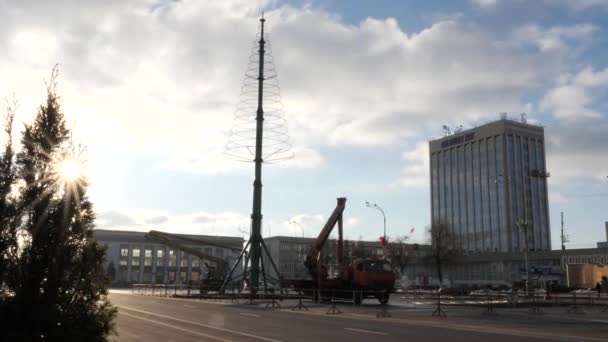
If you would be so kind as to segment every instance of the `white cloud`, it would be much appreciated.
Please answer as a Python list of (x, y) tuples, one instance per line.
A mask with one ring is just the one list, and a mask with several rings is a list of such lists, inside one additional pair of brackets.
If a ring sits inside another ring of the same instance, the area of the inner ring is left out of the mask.
[(575, 10), (584, 10), (596, 8), (608, 8), (608, 0), (545, 0), (546, 3), (551, 4), (561, 4), (569, 7)]
[(576, 120), (576, 119), (601, 118), (602, 114), (594, 109), (593, 105), (597, 99), (595, 99), (594, 94), (595, 90), (604, 86), (608, 85), (608, 68), (601, 71), (595, 72), (591, 67), (586, 67), (575, 75), (562, 75), (558, 78), (557, 85), (546, 93), (539, 105), (539, 110), (551, 112), (556, 118)]
[(485, 9), (493, 8), (497, 6), (498, 0), (471, 0), (471, 1), (473, 4)]
[[(287, 233), (288, 236), (300, 236), (316, 238), (328, 219), (328, 215), (316, 214), (297, 214), (284, 221), (282, 225), (282, 231)], [(350, 231), (359, 225), (359, 219), (351, 216), (352, 217), (345, 217), (344, 222), (345, 232)], [(337, 237), (338, 232), (337, 225), (332, 232), (331, 237)]]
[(425, 189), (429, 187), (430, 183), (429, 172), (430, 172), (429, 161), (429, 148), (427, 142), (420, 142), (411, 150), (407, 151), (402, 154), (402, 159), (405, 165), (403, 167), (402, 174), (398, 180), (393, 183), (393, 185), (406, 188), (421, 189)]
[(567, 184), (573, 181), (591, 181), (604, 183), (608, 174), (608, 158), (606, 158), (606, 146), (608, 146), (608, 120), (604, 119), (596, 119), (592, 122), (580, 120), (567, 120), (546, 128), (546, 148), (547, 168), (551, 172), (550, 185), (556, 185)]
[(153, 211), (141, 209), (133, 209), (131, 210), (118, 210), (102, 211), (97, 213), (97, 227), (101, 229), (112, 229), (141, 231), (158, 230), (173, 233), (212, 235), (246, 236), (249, 232), (250, 217), (238, 213), (230, 212), (211, 213), (205, 212), (196, 212), (187, 214), (173, 215), (163, 211)]
[(550, 52), (552, 51), (561, 53), (567, 55), (580, 50), (573, 48), (580, 45), (582, 49), (591, 42), (594, 35), (600, 29), (596, 26), (588, 23), (580, 24), (566, 26), (555, 26), (546, 28), (535, 24), (526, 25), (517, 29), (513, 33), (513, 38), (514, 42), (534, 44), (542, 51)]
[[(238, 236), (249, 237), (251, 219), (248, 215), (232, 212), (222, 212), (212, 213), (202, 211), (184, 214), (170, 214), (164, 211), (155, 211), (140, 209), (126, 209), (124, 210), (103, 210), (97, 213), (96, 225), (100, 229), (110, 229), (139, 231), (146, 232), (152, 230), (157, 230), (172, 233)], [(293, 236), (316, 237), (327, 220), (327, 216), (319, 214), (297, 214), (288, 219), (265, 219), (263, 223), (263, 236)], [(359, 221), (356, 217), (347, 217), (344, 224), (349, 230), (358, 225)], [(331, 235), (337, 236), (337, 228)], [(298, 223), (288, 223), (293, 220)]]
[[(186, 1), (162, 3), (140, 2), (99, 2), (92, 4), (91, 16), (66, 2), (51, 6), (14, 5), (14, 11), (3, 11), (0, 18), (8, 29), (0, 33), (0, 41), (20, 41), (17, 55), (0, 57), (0, 67), (3, 77), (0, 94), (16, 92), (20, 98), (26, 98), (22, 111), (32, 113), (42, 98), (41, 78), (47, 75), (53, 60), (60, 62), (63, 74), (60, 89), (67, 115), (78, 124), (78, 134), (87, 145), (104, 144), (110, 129), (114, 145), (129, 149), (153, 151), (166, 157), (165, 167), (193, 172), (222, 172), (239, 166), (219, 159), (232, 119), (249, 50), (254, 40), (259, 10), (268, 2), (204, 2)], [(286, 115), (295, 146), (302, 146), (302, 160), (295, 159), (290, 165), (297, 168), (322, 163), (317, 150), (324, 144), (389, 144), (417, 134), (421, 128), (452, 120), (454, 112), (464, 120), (473, 120), (487, 114), (520, 107), (523, 94), (540, 83), (559, 66), (553, 53), (529, 52), (517, 46), (499, 42), (482, 28), (455, 20), (440, 21), (418, 32), (404, 32), (395, 19), (367, 19), (357, 25), (348, 25), (321, 9), (283, 6), (266, 13), (268, 28), (281, 83)], [(34, 53), (27, 49), (32, 39), (45, 43), (45, 53)], [(102, 130), (95, 123), (106, 122)]]
[[(161, 168), (207, 174), (250, 168), (250, 164), (232, 162), (221, 155), (230, 128), (249, 51), (254, 41), (259, 10), (269, 2), (209, 2), (185, 1), (160, 4), (150, 1), (126, 2), (90, 2), (87, 12), (64, 1), (53, 6), (18, 2), (11, 11), (0, 11), (0, 18), (6, 29), (0, 32), (0, 46), (10, 46), (11, 53), (0, 56), (0, 96), (15, 92), (21, 104), (16, 124), (29, 122), (45, 93), (42, 81), (56, 60), (61, 66), (60, 92), (70, 124), (76, 124), (76, 139), (88, 145), (93, 184), (113, 184), (109, 172), (115, 150), (146, 151), (162, 159)], [(558, 75), (564, 75), (545, 96), (538, 108), (552, 112), (558, 118), (599, 117), (594, 91), (605, 85), (608, 71), (588, 68), (574, 75), (567, 74), (574, 51), (588, 44), (599, 29), (592, 24), (546, 27), (531, 24), (500, 40), (482, 27), (456, 20), (440, 20), (417, 32), (404, 32), (396, 19), (367, 19), (358, 24), (347, 24), (326, 11), (309, 6), (302, 9), (284, 6), (266, 12), (268, 28), (280, 79), (285, 110), (294, 146), (295, 158), (279, 166), (303, 168), (324, 165), (325, 161), (319, 151), (327, 144), (386, 145), (417, 137), (431, 128), (477, 121), (490, 113), (515, 112), (529, 106), (528, 93), (542, 89)], [(403, 172), (393, 186), (422, 189), (428, 186), (428, 148), (425, 141), (404, 154)], [(555, 153), (550, 160), (564, 174), (581, 175), (594, 158), (578, 151), (567, 154)], [(144, 226), (158, 215), (136, 220)]]
[(277, 163), (278, 166), (286, 168), (290, 168), (294, 167), (301, 168), (315, 168), (320, 166), (325, 163), (323, 156), (317, 151), (311, 148), (305, 147), (294, 147), (292, 150), (295, 156), (291, 159)]

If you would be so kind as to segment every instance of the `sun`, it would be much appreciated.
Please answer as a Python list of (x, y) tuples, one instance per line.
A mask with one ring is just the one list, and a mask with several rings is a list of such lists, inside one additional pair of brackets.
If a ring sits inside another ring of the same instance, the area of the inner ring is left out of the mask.
[(76, 160), (72, 159), (67, 159), (62, 162), (60, 173), (61, 171), (61, 176), (65, 182), (71, 182), (76, 180), (80, 178), (82, 174), (81, 167), (80, 163)]

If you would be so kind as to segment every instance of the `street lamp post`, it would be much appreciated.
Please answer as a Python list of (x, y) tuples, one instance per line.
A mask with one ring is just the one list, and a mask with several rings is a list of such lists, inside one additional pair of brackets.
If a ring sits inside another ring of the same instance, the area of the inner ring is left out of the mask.
[(304, 229), (302, 225), (298, 222), (292, 219), (288, 219), (287, 222), (290, 224), (294, 224), (298, 226), (300, 228), (301, 232), (301, 236), (304, 237)]
[(529, 225), (527, 221), (523, 220), (517, 222), (516, 225), (519, 231), (523, 233), (524, 235), (524, 264), (526, 273), (525, 282), (525, 288), (526, 296), (530, 295), (529, 294), (529, 273), (527, 253), (528, 247), (528, 235)]
[[(384, 210), (378, 205), (379, 204), (373, 203), (373, 204), (367, 201), (365, 203), (367, 207), (376, 209), (382, 213), (383, 219), (383, 237), (384, 245), (386, 245), (387, 241), (386, 240), (386, 218)], [(382, 247), (384, 247), (384, 250), (386, 250), (385, 246)]]
[[(297, 276), (300, 276), (301, 272), (301, 267), (303, 260), (304, 262), (303, 255), (303, 249), (302, 242), (298, 242), (297, 244), (298, 248), (298, 263), (300, 266), (296, 265), (294, 270), (297, 274)], [(287, 220), (287, 223), (297, 225), (300, 229), (301, 233), (301, 237), (304, 238), (304, 229), (302, 225), (298, 222), (292, 218), (291, 218)], [(294, 233), (294, 237), (295, 239), (295, 235)], [(296, 274), (293, 275), (296, 276)]]

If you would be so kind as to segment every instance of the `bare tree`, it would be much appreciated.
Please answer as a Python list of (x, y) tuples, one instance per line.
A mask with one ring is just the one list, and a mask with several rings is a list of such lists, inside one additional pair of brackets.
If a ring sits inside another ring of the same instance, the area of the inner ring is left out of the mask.
[(409, 261), (409, 257), (406, 249), (407, 247), (405, 243), (409, 237), (405, 235), (401, 236), (397, 236), (392, 243), (388, 244), (388, 254), (390, 258), (392, 268), (398, 268), (402, 276), (405, 272), (405, 268)]
[(448, 262), (452, 252), (451, 248), (454, 244), (454, 238), (447, 228), (444, 224), (438, 224), (434, 226), (427, 227), (427, 231), (429, 235), (429, 241), (431, 245), (431, 254), (430, 256), (435, 264), (440, 285), (443, 283), (443, 266)]

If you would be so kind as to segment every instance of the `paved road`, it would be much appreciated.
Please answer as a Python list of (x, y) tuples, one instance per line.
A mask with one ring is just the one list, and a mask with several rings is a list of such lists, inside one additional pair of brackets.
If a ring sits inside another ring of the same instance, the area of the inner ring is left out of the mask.
[(585, 337), (553, 332), (548, 329), (533, 331), (505, 325), (500, 322), (489, 323), (485, 321), (477, 323), (463, 322), (456, 319), (432, 319), (428, 316), (409, 319), (398, 318), (378, 319), (370, 315), (360, 314), (338, 315), (325, 315), (325, 307), (306, 313), (288, 310), (272, 310), (259, 306), (227, 304), (168, 298), (112, 293), (109, 297), (119, 310), (117, 325), (119, 334), (115, 341), (316, 341), (372, 341), (376, 342), (393, 341), (463, 341), (470, 342), (491, 340), (492, 342), (511, 341), (548, 341), (552, 340), (575, 341), (603, 341), (605, 336), (596, 337), (592, 336)]

